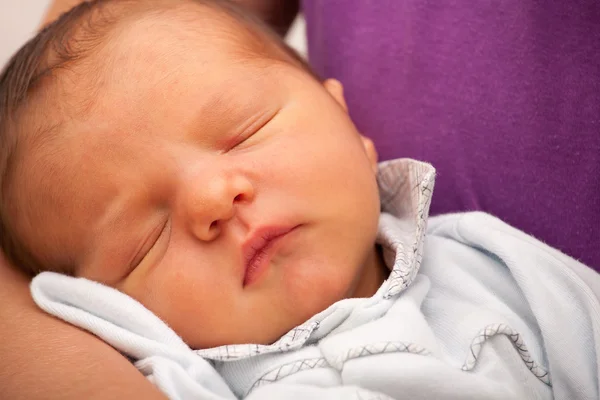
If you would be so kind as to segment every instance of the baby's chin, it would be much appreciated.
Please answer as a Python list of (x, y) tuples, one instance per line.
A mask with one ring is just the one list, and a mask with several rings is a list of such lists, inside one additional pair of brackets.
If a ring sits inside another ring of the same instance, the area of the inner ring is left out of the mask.
[(367, 256), (360, 257), (359, 261), (346, 259), (348, 268), (322, 268), (321, 265), (341, 265), (326, 259), (310, 260), (319, 267), (320, 274), (315, 273), (308, 263), (303, 263), (301, 268), (287, 270), (292, 272), (277, 282), (277, 289), (273, 292), (267, 291), (260, 301), (243, 311), (234, 308), (230, 310), (230, 317), (225, 319), (220, 318), (211, 321), (213, 329), (208, 329), (203, 332), (197, 329), (191, 329), (186, 319), (180, 327), (187, 331), (190, 337), (181, 336), (191, 348), (198, 350), (231, 345), (246, 344), (271, 345), (279, 340), (293, 329), (305, 323), (338, 302), (354, 296), (358, 282), (365, 280), (365, 272), (378, 266), (369, 264), (376, 255), (376, 245), (372, 249)]
[(215, 337), (209, 338), (189, 337), (191, 338), (182, 337), (189, 347), (195, 350), (199, 350), (231, 345), (255, 344), (258, 345), (272, 345), (292, 330), (306, 322), (314, 316), (340, 300), (343, 300), (344, 296), (339, 296), (339, 298), (331, 299), (321, 303), (315, 307), (305, 307), (300, 314), (297, 309), (295, 315), (285, 315), (281, 318), (260, 322), (255, 320), (252, 326), (242, 326), (231, 329), (227, 332), (215, 330), (216, 334)]

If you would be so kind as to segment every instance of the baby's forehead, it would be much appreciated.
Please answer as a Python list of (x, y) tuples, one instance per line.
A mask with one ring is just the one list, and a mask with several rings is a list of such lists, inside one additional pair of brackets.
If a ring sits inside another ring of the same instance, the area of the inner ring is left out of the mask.
[(209, 53), (202, 55), (208, 60), (229, 52), (239, 58), (263, 58), (268, 59), (290, 57), (289, 50), (279, 37), (260, 23), (242, 13), (229, 12), (208, 2), (183, 1), (176, 3), (180, 6), (147, 12), (139, 13), (121, 18), (109, 32), (106, 39), (106, 46), (98, 53), (101, 61), (112, 52), (115, 52), (120, 62), (138, 56), (150, 58), (157, 55), (158, 49), (162, 45), (163, 54), (168, 56), (177, 50), (194, 51), (204, 51)]
[(232, 73), (231, 65), (242, 66), (248, 61), (271, 62), (260, 54), (260, 46), (252, 36), (234, 20), (209, 8), (196, 7), (187, 11), (179, 10), (162, 13), (147, 13), (119, 22), (93, 50), (67, 68), (56, 69), (54, 83), (50, 83), (44, 97), (52, 97), (56, 117), (77, 118), (85, 117), (102, 98), (110, 98), (137, 84), (143, 86), (150, 81), (185, 79), (191, 84), (200, 85), (208, 79), (214, 79), (214, 75)]
[[(246, 61), (259, 61), (264, 64), (276, 61), (283, 61), (304, 68), (302, 61), (295, 60), (293, 55), (278, 38), (271, 38), (269, 31), (261, 32), (259, 28), (250, 30), (249, 25), (218, 9), (189, 2), (182, 3), (193, 3), (185, 7), (142, 13), (122, 18), (107, 33), (100, 43), (95, 46), (93, 50), (74, 62), (72, 68), (57, 71), (57, 77), (67, 96), (78, 97), (97, 94), (107, 82), (115, 83), (126, 73), (133, 73), (143, 79), (147, 78), (149, 73), (161, 74), (167, 79), (172, 72), (168, 67), (169, 61), (178, 60), (184, 68), (186, 63), (200, 62), (207, 68), (216, 66), (219, 62), (239, 65)], [(73, 79), (60, 79), (63, 74), (74, 73)], [(222, 64), (216, 68), (224, 69), (228, 66)]]
[(234, 58), (240, 59), (254, 53), (254, 57), (258, 57), (260, 49), (255, 39), (242, 28), (234, 23), (223, 18), (214, 18), (204, 15), (204, 20), (199, 20), (177, 16), (153, 15), (143, 15), (130, 23), (120, 25), (112, 32), (105, 47), (97, 53), (96, 62), (106, 63), (115, 68), (128, 67), (131, 63), (140, 61), (149, 63), (158, 60), (184, 56), (189, 59), (201, 59), (207, 64), (212, 61)]

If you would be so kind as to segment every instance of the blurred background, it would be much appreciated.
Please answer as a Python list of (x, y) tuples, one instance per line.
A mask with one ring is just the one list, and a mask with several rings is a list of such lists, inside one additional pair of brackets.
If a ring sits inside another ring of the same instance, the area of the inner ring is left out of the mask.
[[(0, 67), (4, 65), (15, 51), (31, 37), (35, 34), (50, 2), (50, 0), (0, 0)], [(294, 23), (286, 39), (300, 54), (306, 56), (306, 46), (304, 20), (300, 16)]]

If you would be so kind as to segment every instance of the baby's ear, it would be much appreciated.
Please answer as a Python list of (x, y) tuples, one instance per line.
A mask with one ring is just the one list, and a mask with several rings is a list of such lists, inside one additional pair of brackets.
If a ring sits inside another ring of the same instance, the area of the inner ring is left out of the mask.
[(371, 165), (373, 171), (376, 175), (378, 171), (378, 155), (374, 144), (372, 140), (362, 135), (360, 135), (365, 151)]
[[(349, 112), (347, 106), (344, 96), (342, 83), (335, 79), (327, 79), (323, 84), (325, 88), (344, 110), (345, 112)], [(378, 168), (378, 155), (376, 149), (372, 140), (362, 135), (360, 135), (365, 152), (368, 158), (374, 173), (377, 174)]]
[(344, 96), (342, 83), (335, 79), (326, 79), (323, 84), (325, 88), (330, 94), (347, 113), (348, 110), (347, 105)]

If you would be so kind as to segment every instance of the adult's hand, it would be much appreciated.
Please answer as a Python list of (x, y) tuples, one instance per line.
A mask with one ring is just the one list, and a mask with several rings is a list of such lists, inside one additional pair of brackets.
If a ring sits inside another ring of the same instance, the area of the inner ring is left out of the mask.
[(3, 399), (45, 399), (104, 399), (127, 398), (164, 399), (163, 395), (122, 355), (99, 339), (92, 335), (46, 314), (35, 305), (29, 293), (29, 279), (11, 266), (0, 252), (0, 337), (3, 341), (0, 345), (0, 391)]

